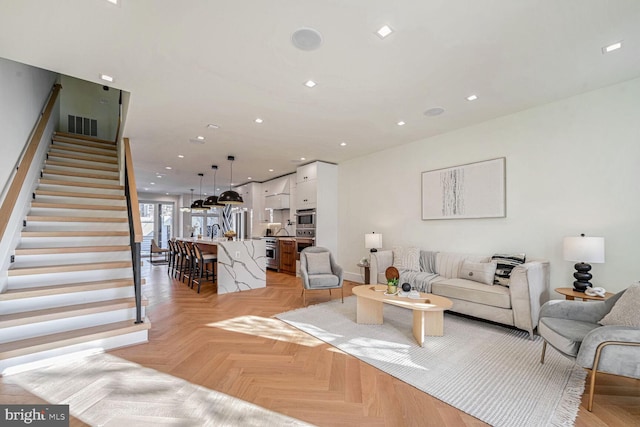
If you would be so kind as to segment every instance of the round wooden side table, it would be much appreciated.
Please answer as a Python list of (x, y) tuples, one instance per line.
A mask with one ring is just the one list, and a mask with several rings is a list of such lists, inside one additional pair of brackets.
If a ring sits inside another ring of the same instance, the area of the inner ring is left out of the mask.
[(575, 298), (579, 298), (585, 301), (593, 300), (598, 301), (603, 301), (609, 298), (614, 295), (614, 293), (608, 292), (605, 293), (605, 297), (593, 296), (586, 295), (585, 293), (576, 291), (572, 288), (556, 288), (554, 291), (562, 295), (564, 295), (566, 300), (575, 300)]

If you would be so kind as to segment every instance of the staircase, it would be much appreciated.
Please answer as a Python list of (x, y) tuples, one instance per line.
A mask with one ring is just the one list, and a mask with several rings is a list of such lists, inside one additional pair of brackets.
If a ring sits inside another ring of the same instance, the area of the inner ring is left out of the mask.
[(116, 348), (148, 341), (149, 320), (135, 325), (136, 310), (127, 207), (124, 189), (120, 184), (117, 149), (115, 143), (79, 135), (56, 133), (53, 138), (38, 186), (34, 193), (29, 213), (25, 219), (20, 241), (15, 251), (15, 260), (8, 272), (8, 291), (0, 294), (0, 374), (7, 368), (84, 350)]

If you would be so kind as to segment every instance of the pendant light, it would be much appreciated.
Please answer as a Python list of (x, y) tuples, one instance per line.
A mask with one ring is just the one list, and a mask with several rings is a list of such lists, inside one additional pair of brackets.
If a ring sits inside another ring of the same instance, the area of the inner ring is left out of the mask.
[(206, 211), (210, 208), (202, 206), (204, 202), (202, 199), (202, 181), (204, 174), (202, 173), (197, 173), (200, 178), (200, 199), (197, 200), (192, 203), (191, 208), (192, 211)]
[(218, 197), (214, 194), (216, 194), (216, 177), (218, 166), (216, 165), (212, 165), (211, 167), (214, 172), (214, 181), (213, 194), (205, 199), (203, 206), (205, 207), (214, 208), (223, 207), (226, 205), (223, 205), (218, 202)]
[(235, 191), (231, 190), (232, 180), (232, 165), (235, 158), (234, 156), (228, 156), (228, 159), (231, 163), (231, 172), (230, 189), (224, 192), (220, 195), (217, 202), (225, 205), (229, 205), (242, 204), (243, 200), (241, 196)]
[(190, 189), (191, 193), (190, 204), (189, 206), (184, 206), (180, 208), (180, 212), (191, 212), (191, 204), (193, 204), (193, 193), (194, 189)]

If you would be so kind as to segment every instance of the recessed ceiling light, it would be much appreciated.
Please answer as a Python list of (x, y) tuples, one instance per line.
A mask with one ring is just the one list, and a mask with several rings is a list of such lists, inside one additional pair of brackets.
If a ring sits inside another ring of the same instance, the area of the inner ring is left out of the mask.
[(434, 117), (432, 116), (437, 116), (442, 114), (445, 111), (444, 108), (440, 107), (436, 107), (428, 109), (424, 113), (424, 115)]
[(214, 124), (209, 124), (208, 123), (207, 128), (214, 129), (218, 129), (219, 127), (218, 125)]
[(144, 190), (147, 191), (150, 189), (146, 187), (145, 186)]
[(171, 194), (167, 192), (167, 193), (164, 194), (169, 195)]
[(249, 180), (252, 180), (252, 177), (250, 176), (246, 178)]
[(381, 39), (383, 39), (390, 35), (393, 31), (388, 25), (385, 25), (376, 31), (376, 33)]
[(197, 136), (196, 138), (199, 140), (203, 140), (206, 138), (203, 136)]
[(398, 121), (397, 124), (399, 126), (404, 126), (406, 123), (403, 121)]
[(311, 88), (315, 87), (318, 84), (311, 80), (309, 80), (304, 83), (304, 84), (306, 87)]
[(466, 99), (469, 101), (473, 101), (478, 99), (478, 96), (474, 94), (469, 96)]
[(184, 158), (184, 155), (180, 155), (182, 154), (178, 155), (178, 158)]
[(270, 169), (267, 171), (271, 172), (274, 172), (274, 169)]
[(156, 178), (160, 179), (163, 177), (161, 175), (157, 175)]
[(255, 122), (259, 124), (263, 123), (263, 119), (259, 118), (257, 118), (256, 117)]
[(101, 79), (108, 82), (113, 82), (114, 80), (115, 79), (111, 76), (104, 74), (100, 74), (100, 79)]
[(603, 54), (611, 52), (621, 48), (622, 46), (622, 41), (620, 41), (604, 47), (602, 49)]
[(170, 170), (173, 168), (170, 166), (166, 166), (165, 168), (166, 170)]
[(301, 161), (305, 161), (307, 159), (305, 157), (301, 157), (300, 159)]
[(150, 185), (155, 185), (155, 182), (150, 182)]
[(113, 4), (116, 5), (118, 4), (118, 0), (107, 0), (108, 2)]
[(345, 146), (348, 144), (346, 142), (342, 142), (341, 141), (340, 146)]

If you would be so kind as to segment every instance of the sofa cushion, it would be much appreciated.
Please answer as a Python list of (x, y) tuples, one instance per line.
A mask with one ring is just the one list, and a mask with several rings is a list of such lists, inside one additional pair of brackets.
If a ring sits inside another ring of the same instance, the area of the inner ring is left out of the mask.
[(493, 286), (496, 268), (496, 263), (491, 262), (487, 263), (477, 263), (466, 260), (464, 260), (461, 267), (460, 274), (460, 278), (466, 279), (481, 283)]
[(509, 286), (510, 277), (512, 269), (516, 266), (525, 263), (526, 257), (524, 253), (516, 253), (512, 254), (496, 254), (492, 256), (492, 261), (496, 261), (497, 265), (495, 276), (494, 283), (503, 286)]
[(467, 255), (469, 254), (453, 253), (439, 252), (436, 257), (436, 269), (435, 273), (447, 278), (459, 278), (460, 268), (464, 260), (468, 260), (472, 262), (489, 262), (489, 256)]
[(336, 287), (339, 283), (339, 277), (333, 274), (309, 274), (309, 283), (311, 288), (329, 288)]
[(628, 326), (640, 328), (640, 284), (636, 284), (629, 286), (622, 296), (616, 301), (609, 313), (602, 318), (599, 322), (601, 325), (618, 326)]
[(332, 271), (330, 261), (330, 256), (329, 252), (320, 252), (316, 253), (310, 252), (305, 254), (307, 262), (307, 271), (309, 275), (322, 274), (332, 274)]
[(416, 247), (409, 247), (405, 248), (396, 246), (397, 247), (393, 247), (393, 266), (399, 270), (419, 271), (420, 269), (419, 256), (420, 258), (420, 248)]
[(544, 337), (550, 345), (569, 356), (576, 357), (582, 342), (585, 336), (600, 325), (590, 322), (548, 317), (544, 317), (539, 320), (538, 329), (539, 334)]
[(497, 307), (511, 309), (510, 292), (508, 288), (497, 286), (491, 286), (464, 279), (456, 278), (454, 279), (438, 279), (431, 284), (431, 293), (442, 296)]

